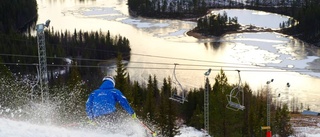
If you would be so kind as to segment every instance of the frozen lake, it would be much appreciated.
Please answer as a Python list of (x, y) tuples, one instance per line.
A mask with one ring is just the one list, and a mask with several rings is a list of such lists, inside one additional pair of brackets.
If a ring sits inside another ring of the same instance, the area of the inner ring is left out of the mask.
[[(176, 71), (176, 76), (184, 88), (197, 88), (204, 85), (204, 72), (210, 68), (214, 69), (209, 78), (212, 83), (216, 75), (221, 68), (226, 72), (229, 82), (236, 83), (238, 80), (236, 69), (241, 70), (241, 77), (243, 82), (247, 82), (254, 91), (258, 90), (266, 86), (266, 82), (272, 79), (276, 80), (270, 85), (273, 90), (274, 94), (281, 93), (283, 102), (287, 98), (298, 97), (300, 102), (310, 106), (311, 110), (320, 111), (320, 83), (319, 62), (320, 50), (301, 41), (288, 36), (276, 33), (265, 32), (255, 33), (239, 33), (226, 35), (220, 38), (206, 39), (197, 39), (186, 35), (186, 32), (192, 29), (196, 26), (195, 22), (176, 20), (166, 20), (150, 19), (129, 16), (126, 1), (120, 0), (113, 0), (105, 1), (101, 0), (80, 2), (76, 0), (66, 1), (60, 1), (38, 0), (39, 14), (39, 24), (48, 19), (51, 20), (51, 26), (58, 30), (62, 30), (69, 29), (72, 33), (74, 29), (80, 30), (95, 31), (100, 30), (105, 32), (109, 29), (112, 34), (119, 34), (126, 37), (130, 40), (132, 51), (131, 59), (128, 65), (128, 70), (132, 80), (137, 80), (146, 82), (149, 75), (156, 75), (160, 83), (164, 77), (173, 76), (174, 63), (178, 63)], [(246, 25), (254, 24), (258, 26), (277, 29), (282, 21), (288, 19), (288, 17), (269, 13), (247, 10), (226, 10), (230, 17), (237, 16), (240, 24)], [(288, 89), (285, 83), (290, 83), (291, 87)]]

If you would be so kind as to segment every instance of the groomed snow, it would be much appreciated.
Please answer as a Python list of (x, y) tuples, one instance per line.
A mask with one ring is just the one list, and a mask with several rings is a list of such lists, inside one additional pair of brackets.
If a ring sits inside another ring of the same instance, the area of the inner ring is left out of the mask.
[(119, 137), (126, 137), (125, 135), (115, 134), (108, 134), (96, 133), (91, 131), (79, 130), (73, 130), (61, 127), (52, 126), (44, 125), (37, 125), (29, 123), (18, 121), (11, 120), (3, 118), (0, 118), (0, 136), (3, 137), (90, 137)]
[[(71, 129), (66, 127), (62, 127), (46, 125), (39, 125), (21, 121), (12, 120), (4, 118), (0, 118), (0, 137), (141, 137), (145, 136), (145, 132), (138, 131), (134, 134), (126, 135), (125, 132), (116, 133), (98, 132), (96, 130), (86, 129)], [(204, 135), (201, 131), (199, 131), (192, 127), (182, 127), (180, 130), (181, 134), (176, 136), (177, 137), (200, 137)], [(131, 128), (139, 130), (143, 129), (142, 127), (138, 125), (138, 123), (134, 126), (136, 127), (131, 127)]]
[[(0, 118), (0, 137), (141, 137), (145, 136), (142, 132), (133, 134), (134, 135), (126, 135), (123, 133), (103, 133), (88, 129), (77, 129), (79, 130), (74, 129), (70, 129), (65, 127), (61, 127), (45, 125), (38, 125), (26, 122), (21, 121), (17, 121), (4, 118)], [(320, 128), (318, 127), (297, 127), (293, 128), (297, 131), (297, 136), (310, 137), (319, 137), (320, 135)], [(181, 134), (174, 136), (177, 137), (203, 137), (204, 133), (192, 127), (188, 127), (184, 126), (179, 129)], [(138, 128), (136, 127), (131, 127), (135, 129)]]

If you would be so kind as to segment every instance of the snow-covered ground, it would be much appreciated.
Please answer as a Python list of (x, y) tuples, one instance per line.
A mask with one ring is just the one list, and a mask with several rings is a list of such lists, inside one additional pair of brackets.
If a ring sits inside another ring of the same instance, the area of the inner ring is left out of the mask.
[[(73, 129), (65, 127), (52, 126), (48, 125), (40, 125), (29, 123), (30, 122), (17, 121), (4, 118), (0, 118), (0, 137), (141, 137), (146, 136), (143, 127), (141, 127), (137, 122), (135, 126), (129, 127), (134, 130), (135, 130), (135, 133), (130, 133), (129, 136), (126, 132), (110, 133), (104, 131), (100, 131), (89, 129)], [(177, 137), (200, 137), (204, 135), (202, 132), (195, 129), (191, 127), (181, 127), (180, 130), (181, 134), (176, 136)]]
[(110, 136), (111, 137), (124, 137), (124, 135), (118, 134), (120, 135), (114, 134), (108, 134), (96, 133), (91, 131), (81, 130), (73, 130), (61, 127), (52, 126), (44, 125), (38, 125), (25, 122), (11, 120), (3, 118), (0, 118), (0, 136), (3, 137), (90, 137), (88, 136), (95, 137), (106, 137)]
[(320, 127), (294, 127), (295, 132), (296, 130), (296, 135), (294, 136), (299, 137), (320, 137)]
[[(75, 129), (64, 127), (53, 126), (47, 125), (41, 125), (33, 124), (28, 122), (12, 120), (5, 118), (0, 118), (0, 137), (141, 137), (146, 136), (144, 131), (143, 133), (143, 128), (137, 122), (135, 126), (129, 127), (137, 132), (128, 135), (126, 132), (110, 133), (104, 131), (100, 131), (89, 129)], [(319, 118), (315, 119), (316, 118), (310, 118), (312, 119), (308, 118), (300, 121), (304, 121), (312, 125), (301, 127), (294, 127), (296, 134), (295, 136), (300, 137), (320, 137), (320, 127)], [(192, 127), (183, 126), (179, 129), (180, 133), (179, 135), (176, 135), (176, 137), (203, 137), (204, 133)]]
[(291, 116), (291, 123), (295, 131), (295, 133), (296, 137), (320, 137), (320, 117), (318, 116), (314, 116), (302, 115), (296, 114)]

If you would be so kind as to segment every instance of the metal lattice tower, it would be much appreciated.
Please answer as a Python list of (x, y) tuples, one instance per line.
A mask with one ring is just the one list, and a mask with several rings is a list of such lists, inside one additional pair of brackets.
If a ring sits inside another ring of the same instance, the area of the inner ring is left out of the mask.
[(49, 97), (48, 79), (47, 68), (46, 52), (45, 39), (44, 28), (49, 26), (50, 20), (47, 20), (45, 24), (39, 24), (36, 26), (37, 36), (38, 51), (39, 63), (39, 75), (41, 95), (42, 102), (47, 101), (48, 101)]
[(270, 127), (270, 120), (271, 114), (270, 116), (271, 102), (272, 102), (271, 98), (270, 87), (269, 86), (271, 82), (273, 82), (273, 79), (271, 79), (271, 81), (267, 81), (267, 126)]
[(206, 88), (204, 95), (204, 128), (208, 135), (209, 133), (209, 90), (210, 88), (208, 76), (210, 75), (211, 69), (210, 69), (204, 74), (206, 77), (206, 81), (205, 86), (206, 84), (205, 88)]
[(208, 133), (209, 129), (209, 87), (210, 89), (209, 85), (209, 81), (207, 76), (206, 81), (206, 88), (204, 96), (204, 126), (205, 126), (204, 128)]
[(270, 126), (270, 101), (271, 103), (270, 98), (270, 90), (269, 92), (270, 88), (269, 90), (269, 85), (268, 83), (267, 92), (267, 126)]
[[(289, 89), (290, 85), (288, 82), (286, 85), (286, 90), (285, 88), (286, 93), (285, 91), (286, 100), (286, 104), (288, 108), (289, 112), (290, 111), (290, 107), (289, 106), (290, 103), (289, 98)], [(291, 111), (293, 111), (292, 109)]]

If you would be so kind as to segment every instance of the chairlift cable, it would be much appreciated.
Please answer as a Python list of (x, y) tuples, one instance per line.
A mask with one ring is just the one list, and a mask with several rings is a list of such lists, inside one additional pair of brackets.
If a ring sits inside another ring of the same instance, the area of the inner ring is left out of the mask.
[[(290, 71), (299, 72), (309, 72), (320, 71), (320, 69), (305, 70), (297, 69), (290, 69), (291, 71), (264, 70), (265, 69), (269, 69), (264, 66), (252, 66), (245, 64), (237, 64), (242, 66), (237, 66), (233, 65), (229, 66), (230, 65), (222, 66), (224, 65), (218, 66), (195, 64), (180, 64), (178, 65), (185, 66), (190, 66), (213, 67), (228, 68), (226, 69), (233, 68), (242, 68), (247, 70), (243, 70), (241, 71), (246, 71), (265, 72), (292, 72)], [(55, 59), (64, 59), (69, 58), (73, 60), (77, 60), (94, 61), (104, 61), (106, 60), (97, 59), (83, 58), (79, 58), (61, 57), (48, 57), (46, 58)], [(11, 54), (0, 53), (0, 56), (10, 56), (25, 57), (38, 58), (38, 56), (32, 55)], [(149, 64), (166, 65), (170, 65), (170, 63), (163, 62), (165, 63), (157, 62), (140, 62), (130, 61), (130, 63), (136, 63)], [(162, 68), (138, 67), (129, 67), (127, 68), (138, 69), (171, 69), (169, 68)], [(236, 64), (237, 63), (219, 62), (209, 61), (212, 63), (234, 64)], [(185, 69), (181, 68), (178, 70), (206, 70), (204, 69)], [(172, 57), (155, 56), (151, 56), (154, 57), (170, 58)], [(206, 62), (208, 61), (202, 60), (196, 60), (202, 62)], [(87, 66), (88, 67), (99, 67), (97, 66)], [(232, 71), (230, 70), (223, 70), (226, 71)], [(246, 67), (245, 67), (242, 65), (246, 65)], [(189, 60), (187, 59), (182, 59), (185, 60)], [(145, 56), (149, 56), (151, 55), (147, 55)], [(183, 58), (179, 58), (177, 59), (181, 59)], [(85, 66), (81, 66), (81, 67), (85, 67)], [(141, 55), (143, 54), (138, 54)], [(257, 67), (259, 68), (254, 68)], [(248, 69), (251, 68), (253, 69)]]
[[(276, 70), (272, 68), (268, 69), (264, 68), (257, 68), (255, 69), (243, 69), (240, 71), (245, 72), (268, 72), (273, 73), (271, 72), (278, 73), (297, 73), (310, 72), (319, 73), (314, 71), (320, 71), (320, 69), (304, 70), (299, 69), (281, 70)], [(89, 68), (100, 68), (104, 66), (92, 65), (82, 65), (56, 64), (50, 64), (50, 63), (46, 65), (49, 67), (70, 67)], [(128, 66), (124, 68), (131, 69), (139, 69), (158, 70), (169, 70), (173, 68), (163, 67), (134, 67)], [(24, 63), (16, 62), (14, 63), (0, 63), (2, 65), (13, 65), (30, 66), (34, 66), (39, 64), (31, 63)], [(208, 69), (202, 68), (176, 68), (176, 70), (193, 71), (203, 71)], [(233, 71), (235, 70), (228, 67), (222, 67), (219, 69), (212, 69), (212, 71), (220, 71), (222, 70), (226, 72), (227, 71)], [(114, 69), (117, 67), (110, 67), (108, 68)]]
[[(210, 65), (192, 64), (180, 64), (178, 65), (184, 66), (188, 66), (207, 67), (215, 67), (215, 68), (219, 67), (221, 69), (213, 69), (213, 71), (218, 71), (222, 69), (223, 67), (224, 71), (235, 71), (229, 69), (236, 68), (243, 68), (243, 70), (241, 71), (252, 72), (299, 72), (309, 72), (320, 71), (320, 69), (305, 70), (297, 69), (291, 69), (286, 71), (284, 70), (274, 70), (274, 68), (270, 68), (264, 67), (261, 68), (253, 66), (244, 67), (238, 66), (214, 66)], [(9, 54), (0, 53), (0, 56), (10, 56), (25, 57), (38, 58), (38, 56), (32, 55)], [(125, 68), (136, 69), (170, 69), (172, 68), (162, 67), (164, 68), (158, 67), (132, 67), (130, 66)], [(161, 65), (171, 65), (170, 63), (152, 62), (138, 62), (130, 61), (130, 63), (152, 64)], [(104, 60), (97, 59), (79, 58), (71, 58), (69, 59), (76, 60), (96, 61), (106, 61)], [(30, 65), (34, 66), (36, 64), (20, 63), (0, 63), (0, 64), (13, 65), (23, 65), (25, 66)], [(201, 69), (197, 68), (178, 68), (180, 69), (175, 68), (175, 70), (202, 70), (200, 71), (206, 70), (205, 68)], [(97, 65), (91, 66), (90, 65), (84, 66), (80, 65), (76, 65), (76, 67), (102, 67)], [(70, 57), (48, 57), (46, 58), (57, 59), (65, 59)], [(72, 65), (63, 65), (65, 64), (59, 65), (49, 65), (48, 63), (48, 66), (74, 66)]]

